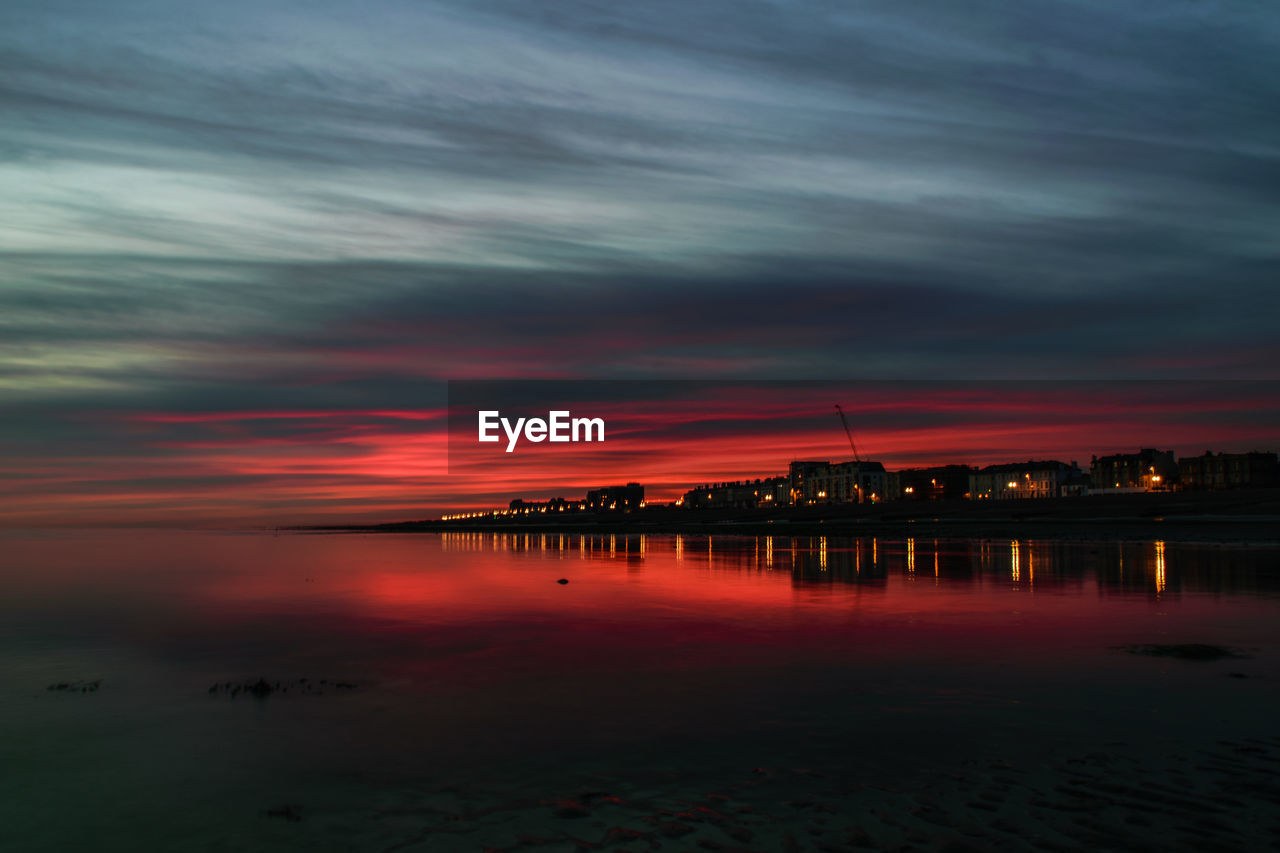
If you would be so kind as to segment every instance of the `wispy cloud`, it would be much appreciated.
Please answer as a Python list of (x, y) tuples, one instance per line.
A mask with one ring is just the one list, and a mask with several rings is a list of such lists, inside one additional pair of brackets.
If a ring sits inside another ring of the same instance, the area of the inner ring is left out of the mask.
[(1008, 4), (651, 3), (622, 6), (585, 2), (215, 4), (19, 0), (0, 7), (0, 388), (5, 435), (22, 437), (20, 453), (56, 457), (85, 441), (108, 455), (126, 439), (91, 418), (101, 412), (370, 411), (440, 405), (443, 378), (489, 376), (1276, 377), (1280, 202), (1280, 24), (1264, 8), (1195, 2), (1153, 8), (1086, 1)]

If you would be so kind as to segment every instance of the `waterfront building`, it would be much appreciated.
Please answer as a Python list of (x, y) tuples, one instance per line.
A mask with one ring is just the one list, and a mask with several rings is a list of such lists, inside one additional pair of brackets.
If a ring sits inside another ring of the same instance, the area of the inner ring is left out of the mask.
[(1079, 481), (1084, 475), (1076, 465), (1054, 460), (1042, 460), (991, 465), (975, 471), (969, 475), (969, 492), (972, 499), (985, 500), (1030, 499), (1060, 497), (1063, 493), (1063, 487)]
[(887, 473), (885, 495), (887, 499), (921, 500), (961, 499), (969, 495), (969, 476), (977, 469), (967, 465), (952, 464), (925, 468), (905, 469)]
[(1091, 493), (1147, 491), (1164, 491), (1172, 489), (1179, 477), (1179, 469), (1172, 452), (1145, 448), (1136, 453), (1093, 457), (1090, 468)]
[(579, 501), (569, 501), (562, 497), (556, 497), (545, 501), (529, 501), (517, 498), (509, 502), (508, 509), (499, 514), (513, 516), (526, 516), (540, 514), (575, 512), (583, 508), (585, 504)]
[(766, 508), (770, 506), (786, 505), (788, 492), (788, 477), (773, 477), (701, 485), (686, 492), (679, 502), (680, 507), (695, 509), (720, 508)]
[(1189, 490), (1219, 490), (1224, 489), (1269, 487), (1280, 485), (1280, 467), (1276, 453), (1254, 452), (1233, 454), (1220, 452), (1216, 454), (1206, 451), (1202, 456), (1178, 458), (1179, 488)]
[(641, 507), (644, 502), (644, 487), (637, 483), (629, 483), (623, 486), (612, 486), (588, 491), (586, 497), (586, 510), (594, 512), (627, 512)]
[(833, 463), (826, 461), (810, 461), (792, 462), (789, 468), (789, 491), (792, 503), (799, 505), (858, 503), (883, 499), (887, 484), (886, 472), (882, 463), (864, 460)]

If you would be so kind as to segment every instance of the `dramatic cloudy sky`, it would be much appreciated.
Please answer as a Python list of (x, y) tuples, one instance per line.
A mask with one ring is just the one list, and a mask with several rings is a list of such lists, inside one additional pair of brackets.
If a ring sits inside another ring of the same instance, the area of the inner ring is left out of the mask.
[[(1202, 2), (838, 3), (369, 2), (343, 3), (25, 2), (0, 3), (0, 511), (12, 522), (263, 518), (264, 523), (348, 514), (411, 516), (455, 502), (470, 489), (442, 471), (444, 380), (493, 376), (769, 378), (1279, 378), (1280, 20), (1267, 4)], [(1058, 446), (1010, 445), (1009, 453), (1055, 453)]]

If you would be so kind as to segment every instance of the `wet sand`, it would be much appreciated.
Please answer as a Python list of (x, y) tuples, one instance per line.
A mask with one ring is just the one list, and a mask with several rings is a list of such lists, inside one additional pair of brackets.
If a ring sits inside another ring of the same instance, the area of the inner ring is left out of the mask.
[(334, 838), (361, 837), (361, 848), (394, 851), (565, 851), (661, 851), (741, 853), (857, 851), (1114, 850), (1262, 851), (1280, 849), (1280, 737), (1208, 741), (1153, 759), (1128, 742), (1109, 742), (1087, 752), (1060, 751), (1049, 761), (1031, 761), (1013, 753), (972, 756), (954, 765), (930, 765), (889, 781), (804, 767), (745, 767), (738, 777), (668, 772), (593, 777), (574, 787), (514, 796), (508, 791), (453, 786), (393, 795), (363, 811), (309, 811), (305, 805), (285, 804), (264, 812), (262, 821), (280, 823), (270, 834), (283, 846), (304, 842), (315, 849), (336, 849)]

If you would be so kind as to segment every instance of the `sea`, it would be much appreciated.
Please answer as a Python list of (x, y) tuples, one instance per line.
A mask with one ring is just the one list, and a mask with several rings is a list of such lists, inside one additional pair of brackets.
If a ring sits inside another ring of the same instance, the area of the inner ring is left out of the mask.
[(1276, 849), (1280, 833), (1280, 548), (1269, 544), (1155, 540), (676, 535), (491, 531), (414, 534), (137, 530), (10, 530), (0, 533), (0, 846), (5, 851), (651, 851)]

